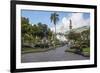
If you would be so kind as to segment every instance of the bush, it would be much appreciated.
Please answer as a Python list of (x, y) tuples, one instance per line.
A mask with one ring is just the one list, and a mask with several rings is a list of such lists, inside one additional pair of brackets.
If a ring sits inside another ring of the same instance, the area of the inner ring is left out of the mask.
[(76, 44), (74, 44), (74, 45), (69, 48), (71, 49), (80, 49), (80, 46)]
[(22, 48), (34, 48), (32, 46), (28, 45), (22, 45)]
[(49, 48), (49, 45), (47, 44), (37, 44), (33, 47), (38, 48)]

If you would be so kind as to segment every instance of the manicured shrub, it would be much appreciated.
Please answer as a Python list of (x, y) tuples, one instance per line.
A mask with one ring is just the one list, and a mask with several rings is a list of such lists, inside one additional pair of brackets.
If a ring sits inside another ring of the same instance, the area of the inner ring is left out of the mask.
[(37, 44), (33, 47), (38, 48), (49, 48), (49, 45), (47, 44)]

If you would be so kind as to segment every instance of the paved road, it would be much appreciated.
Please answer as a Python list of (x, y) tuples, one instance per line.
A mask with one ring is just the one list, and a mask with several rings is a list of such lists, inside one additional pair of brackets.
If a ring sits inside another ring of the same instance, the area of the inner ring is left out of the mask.
[(51, 50), (47, 52), (31, 53), (23, 54), (22, 53), (21, 60), (22, 63), (29, 62), (44, 62), (47, 61), (45, 62), (50, 61), (62, 61), (75, 60), (84, 60), (89, 59), (89, 58), (81, 56), (81, 55), (76, 54), (68, 52), (66, 52), (64, 51), (68, 48), (67, 45), (65, 46), (61, 47), (54, 49), (56, 50)]

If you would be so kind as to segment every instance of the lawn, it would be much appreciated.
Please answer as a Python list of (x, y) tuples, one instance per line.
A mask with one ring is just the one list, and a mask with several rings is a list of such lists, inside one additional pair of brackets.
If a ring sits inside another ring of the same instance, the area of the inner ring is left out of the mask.
[(90, 48), (83, 48), (83, 52), (86, 52), (90, 53)]
[(89, 57), (90, 55), (90, 48), (81, 48), (83, 49), (82, 52), (79, 52), (77, 53), (77, 50), (75, 49), (69, 49), (65, 50), (65, 52), (69, 52), (76, 53), (84, 56)]
[(49, 50), (53, 50), (55, 48), (52, 47), (50, 48), (22, 48), (21, 54), (22, 53), (33, 53), (40, 52), (44, 52)]
[(86, 56), (90, 56), (90, 48), (83, 48), (83, 54)]

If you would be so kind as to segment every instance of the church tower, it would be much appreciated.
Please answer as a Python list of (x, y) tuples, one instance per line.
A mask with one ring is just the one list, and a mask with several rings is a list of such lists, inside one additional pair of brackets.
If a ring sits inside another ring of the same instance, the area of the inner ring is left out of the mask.
[(70, 18), (69, 28), (71, 31), (72, 27), (72, 22)]

